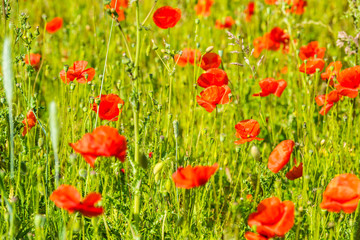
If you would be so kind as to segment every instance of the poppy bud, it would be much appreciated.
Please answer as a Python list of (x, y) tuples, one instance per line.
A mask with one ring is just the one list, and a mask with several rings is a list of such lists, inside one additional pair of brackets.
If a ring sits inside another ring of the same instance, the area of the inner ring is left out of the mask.
[(257, 146), (255, 145), (253, 145), (250, 150), (250, 152), (252, 156), (256, 161), (260, 161), (261, 159), (261, 154)]
[(148, 163), (147, 159), (144, 154), (140, 154), (140, 159), (139, 164), (142, 168), (146, 169), (148, 167)]
[(75, 88), (75, 84), (72, 84), (71, 82), (70, 86), (70, 90), (74, 90)]
[(322, 145), (326, 144), (325, 143), (325, 139), (322, 139), (320, 143)]
[(0, 100), (1, 103), (4, 104), (6, 100), (5, 99), (3, 96)]
[(179, 134), (179, 124), (178, 120), (174, 120), (173, 122), (174, 134), (175, 138), (178, 138)]
[(36, 214), (34, 218), (34, 224), (36, 228), (43, 228), (45, 224), (46, 220), (46, 216), (45, 215), (37, 214)]
[(238, 153), (239, 153), (241, 149), (241, 147), (236, 147), (235, 149), (237, 154)]
[(224, 142), (226, 137), (226, 134), (220, 134), (220, 142)]
[(38, 143), (39, 148), (43, 148), (42, 147), (44, 143), (44, 139), (43, 138), (39, 138)]
[(37, 26), (35, 31), (35, 35), (38, 36), (40, 35), (39, 28), (39, 26)]
[(206, 53), (210, 53), (214, 48), (213, 46), (209, 46), (205, 51)]
[(211, 146), (214, 142), (215, 141), (214, 138), (210, 138), (210, 144)]
[(156, 175), (162, 170), (164, 163), (163, 161), (162, 161), (158, 163), (154, 166), (153, 171), (154, 175)]
[(95, 98), (95, 102), (98, 106), (100, 103), (100, 98)]
[(197, 24), (197, 26), (200, 22), (200, 20), (199, 19), (195, 19), (195, 24)]
[(219, 50), (218, 53), (218, 54), (222, 59), (223, 56), (223, 52), (224, 54), (223, 50)]
[(155, 177), (155, 182), (158, 182), (159, 181), (161, 176), (159, 175), (161, 174), (156, 174)]
[(172, 186), (172, 182), (168, 179), (165, 184), (165, 187), (166, 191), (170, 193)]
[(85, 73), (84, 75), (86, 80), (88, 80), (88, 75), (89, 77), (88, 73)]
[(196, 44), (196, 48), (200, 48), (200, 43), (198, 41)]
[(83, 112), (87, 112), (88, 110), (88, 108), (86, 107), (84, 107), (82, 108)]
[(160, 103), (158, 106), (158, 110), (161, 111), (162, 107), (162, 105)]
[(87, 173), (86, 169), (80, 169), (79, 171), (79, 175), (80, 177), (85, 179), (87, 177)]
[(67, 72), (68, 72), (69, 68), (69, 65), (64, 65), (64, 71)]

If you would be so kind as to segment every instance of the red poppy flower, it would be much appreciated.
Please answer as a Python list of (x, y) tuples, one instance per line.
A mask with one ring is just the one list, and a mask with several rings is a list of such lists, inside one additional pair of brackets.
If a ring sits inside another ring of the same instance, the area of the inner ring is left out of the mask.
[(180, 19), (181, 17), (181, 10), (177, 8), (173, 8), (169, 6), (165, 6), (156, 10), (153, 15), (153, 19), (154, 23), (160, 28), (165, 29), (176, 27), (175, 26)]
[[(299, 178), (302, 177), (303, 173), (303, 163), (300, 163), (299, 166), (293, 166), (286, 174), (285, 176), (290, 180), (294, 180)], [(294, 158), (294, 161), (295, 165), (296, 165), (296, 161)]]
[(256, 137), (259, 135), (260, 131), (260, 125), (256, 120), (252, 119), (246, 119), (248, 120), (243, 120), (238, 123), (235, 125), (236, 133), (236, 137), (241, 139), (236, 141), (235, 140), (235, 144), (242, 144), (255, 140), (259, 140), (261, 141), (265, 139), (260, 138)]
[[(99, 110), (99, 118), (103, 120), (116, 121), (118, 120), (118, 116), (122, 110), (123, 109), (119, 108), (119, 104), (124, 105), (124, 102), (118, 95), (114, 94), (109, 94), (107, 95), (101, 95), (100, 105)], [(92, 110), (97, 113), (98, 109), (98, 106), (95, 101), (92, 105)], [(99, 98), (99, 97), (100, 96), (96, 97)]]
[(189, 63), (193, 65), (194, 65), (196, 59), (196, 62), (199, 62), (201, 57), (201, 52), (198, 50), (187, 48), (186, 48), (182, 50), (182, 54), (181, 55), (177, 54), (174, 56), (174, 60), (180, 67), (184, 67)]
[(257, 212), (250, 214), (248, 221), (250, 227), (256, 226), (256, 231), (261, 235), (271, 238), (277, 236), (282, 237), (293, 227), (295, 218), (294, 213), (295, 213), (294, 206), (293, 202), (287, 201), (282, 202), (276, 197), (272, 197), (261, 201), (257, 208)]
[(299, 15), (302, 15), (305, 11), (304, 9), (307, 5), (307, 1), (301, 0), (287, 0), (287, 3), (291, 6), (289, 7), (291, 8), (286, 11), (292, 13)]
[(206, 53), (202, 58), (200, 67), (204, 70), (206, 71), (212, 68), (218, 68), (221, 64), (221, 58), (218, 54), (214, 53)]
[(347, 97), (354, 98), (358, 95), (358, 91), (360, 88), (360, 66), (354, 66), (356, 67), (347, 68), (340, 72), (338, 79), (339, 84), (335, 86), (339, 91), (340, 94)]
[(315, 59), (310, 59), (306, 60), (306, 63), (304, 63), (299, 67), (299, 71), (308, 74), (312, 74), (316, 72), (316, 69), (319, 69), (320, 73), (322, 71), (325, 65), (325, 61), (323, 59), (319, 58), (313, 58)]
[(109, 9), (115, 9), (116, 12), (118, 16), (118, 21), (124, 21), (125, 19), (125, 14), (124, 9), (128, 8), (129, 2), (128, 4), (128, 0), (111, 0), (110, 4), (106, 5), (106, 8)]
[(198, 0), (198, 2), (196, 6), (195, 5), (195, 10), (197, 15), (200, 15), (205, 17), (210, 16), (211, 11), (211, 7), (214, 3), (214, 1), (212, 0)]
[(246, 240), (268, 240), (268, 238), (258, 234), (251, 232), (246, 232), (244, 237), (245, 237)]
[(295, 142), (291, 140), (285, 140), (278, 144), (275, 148), (271, 153), (268, 162), (268, 169), (274, 173), (278, 173), (289, 161), (294, 148)]
[[(38, 68), (40, 64), (41, 56), (40, 54), (35, 54), (31, 53), (29, 58), (29, 55), (25, 55), (24, 62), (25, 60), (25, 64), (29, 65), (29, 64), (35, 68)], [(30, 58), (30, 62), (29, 60)]]
[(221, 29), (231, 29), (231, 28), (235, 23), (234, 19), (230, 16), (227, 16), (225, 19), (224, 23), (220, 20), (216, 20), (215, 25), (216, 28)]
[(184, 168), (180, 167), (174, 174), (173, 172), (172, 178), (176, 186), (176, 187), (181, 188), (190, 189), (192, 188), (201, 186), (206, 184), (212, 175), (217, 171), (218, 167), (219, 167), (217, 163), (216, 163), (212, 166), (201, 166), (191, 167), (190, 165)]
[(321, 74), (321, 78), (324, 80), (330, 80), (329, 84), (332, 86), (334, 85), (333, 78), (334, 80), (334, 77), (338, 78), (338, 76), (341, 70), (342, 66), (342, 65), (341, 61), (337, 61), (329, 64), (324, 73)]
[(271, 5), (272, 5), (276, 4), (278, 0), (265, 0), (265, 3)]
[(246, 16), (246, 21), (249, 22), (250, 22), (253, 15), (254, 15), (255, 9), (255, 3), (253, 2), (249, 2), (248, 6), (247, 7), (244, 12), (245, 12)]
[(280, 80), (276, 80), (273, 78), (267, 78), (260, 81), (259, 84), (262, 90), (260, 93), (256, 93), (252, 95), (255, 96), (265, 97), (271, 94), (273, 94), (278, 97), (282, 97), (281, 96), (287, 85), (287, 83), (286, 81), (282, 79)]
[(63, 19), (60, 17), (56, 17), (50, 21), (46, 23), (46, 31), (51, 34), (52, 34), (56, 32), (62, 27), (63, 23)]
[(263, 37), (259, 37), (255, 39), (253, 43), (254, 45), (254, 52), (253, 54), (255, 58), (259, 57), (262, 51), (266, 49), (269, 50), (276, 51), (280, 49), (281, 45), (283, 45), (283, 52), (286, 52), (288, 48), (290, 37), (285, 31), (278, 27), (274, 27), (270, 32), (265, 34)]
[(69, 68), (66, 74), (64, 69), (60, 72), (60, 76), (63, 82), (68, 84), (71, 80), (71, 82), (75, 80), (75, 79), (80, 83), (84, 83), (92, 81), (95, 75), (95, 69), (93, 68), (86, 68), (86, 67), (88, 63), (87, 61), (78, 61), (74, 62), (73, 66), (69, 67)]
[(96, 207), (95, 204), (101, 200), (101, 195), (97, 193), (89, 193), (81, 202), (81, 196), (79, 192), (73, 186), (65, 185), (61, 185), (51, 194), (50, 199), (54, 202), (57, 207), (62, 208), (68, 211), (69, 213), (78, 212), (87, 217), (95, 217), (101, 215), (104, 211), (102, 207)]
[(316, 54), (317, 58), (324, 58), (326, 49), (325, 47), (318, 47), (318, 42), (316, 41), (312, 41), (314, 42), (310, 42), (308, 45), (300, 47), (300, 50), (299, 55), (300, 59), (304, 61), (304, 60), (315, 57)]
[(152, 158), (153, 156), (153, 152), (149, 152), (149, 158)]
[(320, 95), (315, 98), (315, 100), (318, 106), (323, 106), (319, 113), (322, 115), (326, 115), (333, 106), (334, 104), (335, 103), (339, 101), (341, 96), (338, 90), (334, 90), (329, 93), (330, 94)]
[(100, 126), (95, 129), (92, 133), (88, 133), (83, 136), (78, 142), (69, 144), (74, 150), (76, 152), (80, 154), (84, 157), (85, 161), (89, 163), (91, 167), (94, 167), (95, 159), (100, 156), (109, 157), (114, 156), (124, 163), (126, 155), (127, 143), (125, 137), (118, 133), (117, 129), (107, 126)]
[(198, 85), (201, 87), (206, 88), (214, 85), (215, 86), (220, 86), (227, 85), (229, 80), (227, 75), (225, 71), (222, 70), (217, 68), (212, 68), (208, 70), (205, 73), (201, 74), (197, 81)]
[(22, 136), (25, 136), (31, 128), (32, 128), (36, 125), (37, 121), (36, 117), (32, 110), (29, 110), (26, 116), (22, 122), (25, 125), (23, 131)]
[(326, 188), (323, 194), (323, 200), (321, 204), (320, 203), (320, 208), (325, 209), (331, 212), (340, 212), (341, 210), (347, 213), (353, 213), (357, 208), (360, 198), (360, 180), (356, 175), (352, 174), (341, 174), (332, 179), (329, 184)]
[(199, 105), (205, 108), (206, 111), (211, 112), (216, 108), (216, 105), (221, 104), (226, 104), (230, 102), (229, 97), (229, 95), (231, 92), (230, 88), (226, 85), (220, 87), (218, 86), (211, 86), (203, 90), (200, 94), (200, 96), (196, 96), (196, 99)]

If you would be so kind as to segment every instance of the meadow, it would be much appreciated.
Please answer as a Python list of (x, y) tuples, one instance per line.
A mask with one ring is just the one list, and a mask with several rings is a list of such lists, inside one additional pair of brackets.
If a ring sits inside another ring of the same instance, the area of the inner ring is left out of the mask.
[(2, 0), (0, 23), (1, 68), (0, 75), (0, 239), (242, 239), (255, 240), (278, 239), (312, 240), (319, 239), (360, 240), (360, 218), (358, 204), (360, 197), (360, 111), (359, 107), (360, 67), (359, 37), (360, 33), (360, 0), (143, 0), (68, 0), (58, 1), (36, 0)]

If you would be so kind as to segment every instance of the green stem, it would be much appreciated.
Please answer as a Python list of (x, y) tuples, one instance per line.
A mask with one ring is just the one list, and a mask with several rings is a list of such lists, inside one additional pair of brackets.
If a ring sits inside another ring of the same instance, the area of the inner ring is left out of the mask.
[(134, 192), (134, 203), (133, 216), (135, 224), (136, 230), (140, 229), (139, 228), (139, 219), (140, 209), (141, 193), (140, 189), (141, 185), (141, 181), (138, 169), (140, 167), (139, 148), (139, 102), (138, 87), (139, 67), (140, 45), (140, 32), (141, 30), (140, 21), (139, 0), (135, 2), (136, 4), (136, 28), (137, 26), (136, 45), (135, 65), (134, 74), (134, 89), (136, 94), (135, 99), (135, 105), (133, 110), (134, 120), (135, 143), (135, 147), (134, 158), (136, 164), (135, 175), (135, 179), (138, 180), (135, 187)]

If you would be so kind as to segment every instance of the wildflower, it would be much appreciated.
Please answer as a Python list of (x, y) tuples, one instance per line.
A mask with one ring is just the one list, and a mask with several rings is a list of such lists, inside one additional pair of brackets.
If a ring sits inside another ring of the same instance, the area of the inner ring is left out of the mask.
[(255, 9), (255, 2), (249, 2), (249, 3), (247, 7), (244, 12), (245, 12), (246, 16), (246, 21), (249, 22), (250, 22), (253, 15), (254, 15)]
[(246, 119), (248, 120), (243, 120), (238, 123), (235, 125), (236, 133), (236, 137), (241, 139), (236, 141), (235, 140), (235, 144), (243, 144), (250, 141), (257, 140), (261, 141), (265, 139), (260, 138), (256, 137), (259, 135), (260, 131), (260, 125), (256, 120), (252, 119)]
[(197, 62), (199, 62), (201, 57), (201, 52), (198, 50), (187, 48), (186, 48), (182, 50), (182, 54), (181, 55), (177, 54), (174, 56), (174, 60), (180, 67), (184, 67), (189, 63), (193, 65), (195, 64), (195, 60)]
[(268, 240), (268, 238), (258, 234), (251, 232), (246, 232), (245, 235), (245, 239), (248, 240)]
[(216, 105), (221, 104), (226, 104), (230, 102), (229, 95), (231, 92), (230, 88), (226, 85), (222, 86), (212, 86), (208, 87), (201, 92), (200, 96), (196, 96), (196, 99), (199, 105), (205, 108), (206, 111), (211, 112), (216, 108)]
[(63, 23), (63, 19), (60, 17), (56, 17), (50, 21), (46, 23), (46, 31), (51, 34), (52, 34), (56, 32), (62, 27)]
[(321, 74), (321, 78), (324, 80), (330, 80), (329, 84), (332, 86), (334, 85), (334, 81), (333, 80), (335, 77), (338, 78), (338, 76), (341, 70), (342, 66), (342, 65), (341, 61), (337, 61), (329, 64), (324, 73)]
[(250, 227), (256, 226), (256, 232), (264, 237), (257, 239), (262, 239), (271, 238), (277, 236), (282, 237), (293, 227), (294, 223), (295, 216), (294, 203), (290, 201), (286, 201), (282, 202), (276, 197), (273, 197), (262, 200), (257, 208), (257, 212), (250, 214), (248, 219), (248, 223)]
[(93, 68), (86, 68), (86, 67), (88, 63), (87, 61), (77, 61), (75, 62), (74, 62), (73, 66), (69, 67), (68, 71), (62, 70), (60, 73), (60, 77), (64, 83), (68, 83), (67, 84), (71, 81), (77, 80), (77, 82), (82, 83), (91, 82), (95, 75), (95, 69)]
[[(101, 95), (101, 97), (99, 105), (100, 105), (99, 110), (97, 104), (95, 101), (92, 105), (92, 109), (95, 113), (99, 112), (99, 118), (103, 120), (116, 121), (118, 120), (118, 116), (122, 110), (120, 106), (124, 105), (124, 102), (118, 95), (114, 94), (110, 94), (106, 95)], [(97, 99), (100, 97), (98, 95)]]
[(217, 163), (213, 164), (215, 165), (209, 166), (198, 166), (194, 167), (190, 166), (190, 165), (184, 168), (180, 167), (174, 174), (173, 172), (172, 178), (175, 183), (176, 187), (181, 188), (189, 189), (201, 186), (206, 184), (212, 175), (217, 171), (218, 167), (219, 167)]
[(85, 199), (81, 200), (81, 196), (79, 192), (73, 186), (67, 185), (61, 185), (51, 194), (50, 199), (54, 202), (57, 207), (62, 208), (68, 211), (69, 213), (78, 212), (87, 217), (95, 217), (101, 215), (104, 211), (102, 207), (96, 207), (95, 204), (101, 200), (101, 195), (98, 193), (91, 193), (86, 196)]
[(23, 136), (25, 136), (31, 128), (32, 128), (36, 125), (37, 121), (36, 117), (33, 111), (31, 110), (29, 110), (25, 118), (22, 122), (25, 126), (24, 125), (24, 129), (22, 135)]
[(278, 97), (282, 97), (281, 96), (287, 85), (287, 83), (286, 81), (282, 79), (280, 80), (276, 80), (273, 78), (265, 78), (259, 82), (259, 84), (262, 90), (260, 93), (256, 93), (252, 95), (255, 96), (265, 97), (271, 94), (273, 94)]
[(325, 63), (325, 62), (323, 59), (319, 58), (313, 58), (315, 59), (310, 59), (306, 60), (306, 63), (304, 63), (299, 67), (299, 71), (307, 74), (311, 74), (315, 73), (318, 68), (320, 72), (321, 71), (322, 71), (324, 67)]
[(301, 0), (287, 0), (287, 2), (290, 6), (290, 9), (289, 7), (288, 12), (293, 13), (298, 15), (302, 15), (305, 11), (305, 9), (304, 9), (307, 5), (307, 1)]
[(360, 181), (358, 177), (353, 174), (340, 174), (331, 180), (325, 190), (323, 194), (323, 200), (320, 205), (320, 208), (325, 209), (331, 212), (340, 212), (341, 210), (347, 213), (353, 213), (357, 208), (360, 198)]
[(226, 72), (220, 69), (216, 68), (212, 68), (208, 70), (205, 73), (201, 74), (197, 81), (198, 85), (201, 87), (206, 88), (212, 86), (220, 86), (227, 85), (229, 80), (227, 75)]
[(314, 42), (310, 42), (308, 45), (300, 47), (300, 50), (299, 55), (300, 59), (304, 61), (304, 60), (317, 57), (318, 58), (324, 58), (326, 49), (325, 47), (318, 47), (318, 45), (319, 45), (317, 41), (312, 41)]
[(227, 16), (225, 19), (224, 23), (222, 23), (222, 21), (218, 19), (215, 23), (215, 27), (219, 29), (231, 29), (231, 28), (235, 23), (234, 19), (230, 16)]
[(35, 68), (37, 69), (38, 68), (40, 64), (41, 56), (40, 54), (35, 54), (31, 53), (29, 57), (29, 55), (25, 55), (25, 59), (24, 57), (25, 64), (30, 65)]
[(116, 12), (118, 16), (117, 20), (120, 21), (124, 21), (125, 19), (125, 12), (124, 10), (129, 7), (127, 6), (129, 5), (128, 0), (111, 0), (110, 4), (106, 5), (105, 7), (108, 9), (115, 9)]
[(181, 18), (181, 10), (177, 8), (173, 8), (169, 6), (165, 6), (156, 10), (153, 15), (153, 20), (156, 25), (160, 28), (164, 29), (173, 28)]
[(292, 153), (295, 142), (291, 140), (285, 140), (278, 144), (269, 156), (268, 165), (269, 170), (273, 172), (274, 173), (278, 173), (289, 161)]
[(203, 55), (200, 66), (202, 69), (206, 71), (212, 68), (218, 68), (221, 64), (222, 61), (220, 56), (218, 54), (209, 52)]
[(360, 88), (360, 66), (356, 66), (354, 67), (348, 68), (341, 71), (338, 77), (338, 82), (340, 83), (335, 85), (335, 86), (339, 91), (339, 92), (342, 96), (346, 96), (351, 98), (355, 98), (358, 94), (358, 92)]
[(100, 126), (95, 129), (92, 133), (88, 133), (83, 136), (78, 142), (69, 144), (74, 150), (76, 152), (82, 155), (87, 163), (89, 163), (91, 167), (93, 167), (97, 157), (101, 156), (108, 157), (114, 156), (124, 163), (126, 155), (127, 143), (125, 137), (118, 133), (117, 129), (107, 126)]
[(212, 0), (198, 0), (198, 2), (196, 6), (195, 7), (196, 14), (199, 16), (200, 15), (205, 17), (210, 16), (211, 11), (211, 7), (214, 3), (214, 1)]
[(335, 103), (339, 101), (341, 96), (338, 90), (334, 90), (329, 93), (330, 94), (320, 95), (315, 98), (315, 99), (318, 106), (323, 106), (319, 113), (322, 115), (326, 115), (333, 106), (334, 104)]
[[(294, 166), (287, 172), (285, 176), (286, 176), (287, 179), (292, 180), (298, 179), (298, 178), (302, 177), (303, 173), (303, 163), (300, 163), (299, 166)], [(294, 162), (296, 165), (296, 161), (294, 158)]]
[(274, 27), (270, 32), (265, 34), (264, 36), (256, 38), (253, 43), (254, 47), (254, 52), (253, 54), (255, 58), (259, 57), (262, 51), (266, 49), (267, 50), (269, 50), (276, 51), (280, 49), (281, 45), (283, 45), (283, 52), (287, 52), (288, 47), (289, 43), (290, 37), (285, 31), (278, 27)]

